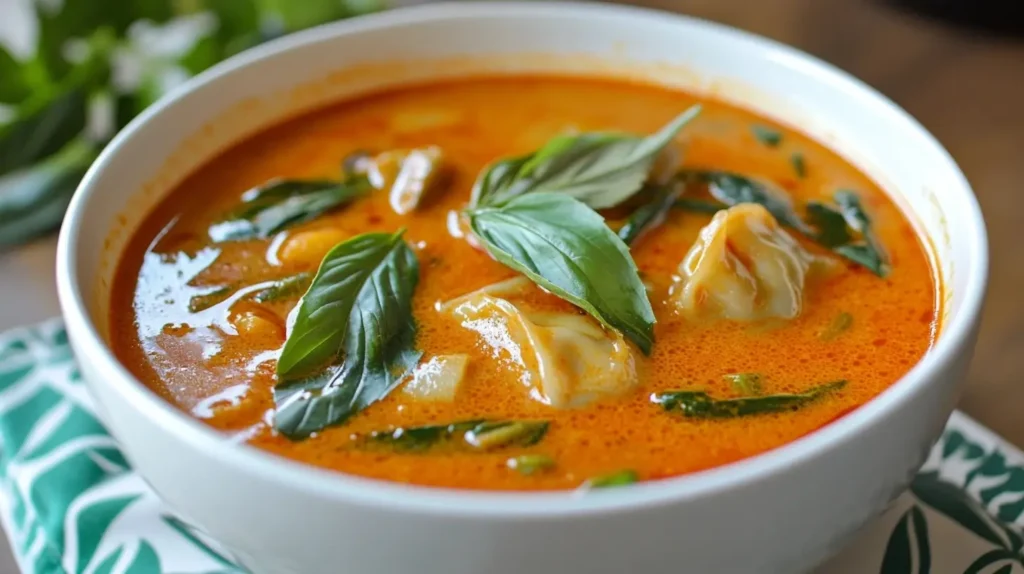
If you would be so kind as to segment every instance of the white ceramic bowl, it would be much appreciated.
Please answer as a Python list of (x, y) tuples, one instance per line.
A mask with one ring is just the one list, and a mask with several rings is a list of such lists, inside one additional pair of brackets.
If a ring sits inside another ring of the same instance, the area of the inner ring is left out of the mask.
[[(58, 258), (59, 293), (72, 344), (104, 418), (137, 469), (172, 507), (233, 549), (255, 572), (431, 574), (762, 572), (802, 572), (821, 562), (907, 485), (955, 405), (974, 344), (987, 273), (987, 249), (984, 225), (972, 191), (953, 160), (921, 126), (890, 101), (841, 71), (788, 47), (724, 27), (675, 15), (607, 5), (490, 2), (428, 5), (338, 23), (275, 41), (225, 62), (147, 110), (111, 143), (89, 172), (73, 200), (61, 234)], [(910, 213), (931, 241), (946, 290), (944, 326), (936, 347), (902, 379), (870, 403), (829, 426), (767, 454), (697, 474), (598, 493), (472, 493), (373, 481), (303, 466), (230, 441), (173, 408), (140, 384), (113, 356), (106, 343), (108, 296), (114, 261), (143, 213), (184, 175), (224, 146), (296, 111), (381, 86), (438, 76), (517, 71), (602, 74), (646, 79), (714, 93), (802, 129), (832, 147), (877, 179)]]

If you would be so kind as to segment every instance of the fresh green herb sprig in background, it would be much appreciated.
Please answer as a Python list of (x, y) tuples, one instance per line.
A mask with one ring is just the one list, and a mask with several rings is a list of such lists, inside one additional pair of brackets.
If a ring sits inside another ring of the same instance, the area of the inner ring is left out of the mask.
[(238, 52), (278, 36), (314, 25), (382, 9), (379, 0), (127, 0), (45, 2), (35, 0), (32, 5), (39, 28), (31, 54), (16, 54), (0, 43), (0, 248), (16, 245), (58, 228), (76, 186), (103, 146), (138, 113), (185, 79)]

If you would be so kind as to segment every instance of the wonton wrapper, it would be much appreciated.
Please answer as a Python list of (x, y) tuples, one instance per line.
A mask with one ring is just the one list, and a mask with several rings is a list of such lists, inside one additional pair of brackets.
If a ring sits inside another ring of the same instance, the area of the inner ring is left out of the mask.
[(797, 317), (802, 309), (805, 283), (812, 267), (826, 262), (809, 253), (779, 225), (775, 219), (763, 206), (756, 204), (740, 204), (716, 213), (710, 224), (704, 227), (679, 267), (680, 278), (673, 287), (671, 297), (678, 309), (686, 316), (693, 319), (725, 319), (739, 321), (752, 321), (775, 318), (790, 319)]
[(558, 408), (581, 407), (603, 397), (624, 394), (637, 384), (636, 367), (632, 349), (620, 333), (602, 328), (592, 317), (576, 313), (532, 311), (522, 295), (535, 287), (526, 279), (521, 277), (492, 285), (444, 304), (440, 309), (458, 318), (463, 326), (478, 333), (496, 357), (507, 359), (520, 370), (520, 380), (531, 389), (531, 397)]

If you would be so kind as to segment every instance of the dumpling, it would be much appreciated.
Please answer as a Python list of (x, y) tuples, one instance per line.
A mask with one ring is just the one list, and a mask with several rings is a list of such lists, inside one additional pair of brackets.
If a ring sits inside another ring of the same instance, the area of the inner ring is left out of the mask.
[(633, 350), (620, 333), (605, 329), (589, 316), (571, 312), (553, 312), (534, 309), (526, 296), (536, 289), (526, 278), (521, 277), (492, 285), (442, 305), (440, 310), (451, 314), (458, 319), (463, 327), (477, 332), (496, 357), (511, 363), (519, 372), (522, 383), (529, 387), (532, 398), (558, 408), (581, 407), (601, 398), (623, 394), (634, 388), (638, 381)]
[(711, 222), (702, 229), (696, 242), (686, 255), (679, 268), (679, 277), (670, 294), (670, 298), (682, 314), (692, 319), (725, 319), (739, 321), (753, 321), (772, 318), (793, 319), (802, 311), (805, 284), (812, 267), (821, 264), (821, 260), (809, 253), (781, 227), (772, 215), (760, 204), (744, 203), (716, 213)]

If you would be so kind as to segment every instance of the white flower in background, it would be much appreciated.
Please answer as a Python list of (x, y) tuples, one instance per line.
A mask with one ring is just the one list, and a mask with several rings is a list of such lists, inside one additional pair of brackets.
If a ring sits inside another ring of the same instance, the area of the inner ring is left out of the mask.
[[(185, 82), (191, 75), (179, 62), (201, 40), (214, 32), (218, 25), (217, 19), (212, 13), (202, 12), (175, 18), (163, 24), (156, 24), (147, 20), (136, 21), (127, 30), (126, 41), (114, 47), (110, 55), (113, 91), (94, 97), (90, 103), (88, 129), (89, 140), (103, 141), (111, 137), (116, 129), (114, 94), (143, 93), (150, 102)], [(64, 51), (65, 57), (71, 62), (82, 62), (89, 58), (96, 47), (83, 39), (69, 41)]]

